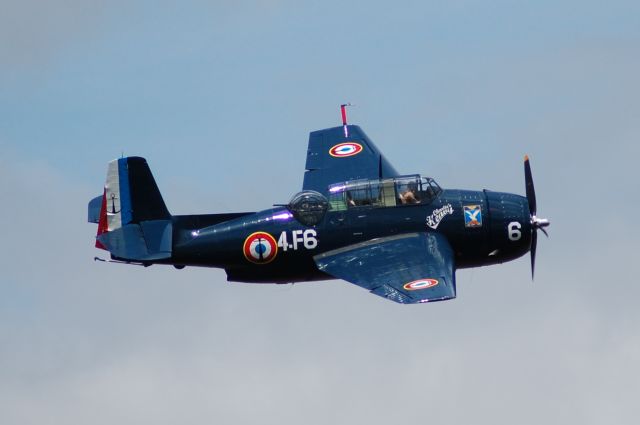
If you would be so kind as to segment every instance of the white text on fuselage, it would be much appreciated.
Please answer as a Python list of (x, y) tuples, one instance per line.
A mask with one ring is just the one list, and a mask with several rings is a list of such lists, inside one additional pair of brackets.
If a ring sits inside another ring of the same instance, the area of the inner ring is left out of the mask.
[(283, 231), (280, 236), (276, 245), (286, 252), (288, 249), (297, 250), (301, 245), (306, 249), (311, 250), (316, 248), (318, 244), (316, 231), (312, 229), (308, 229), (306, 230), (293, 230), (291, 233), (291, 243), (288, 242), (288, 238), (287, 231)]
[(450, 204), (446, 204), (440, 208), (433, 210), (430, 216), (426, 217), (426, 225), (435, 230), (438, 226), (445, 216), (453, 214), (453, 208)]

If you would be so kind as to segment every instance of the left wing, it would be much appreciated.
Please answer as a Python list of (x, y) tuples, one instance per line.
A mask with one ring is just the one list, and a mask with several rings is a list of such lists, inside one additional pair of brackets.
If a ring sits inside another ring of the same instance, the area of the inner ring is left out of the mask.
[(378, 179), (398, 176), (397, 172), (359, 126), (348, 125), (345, 132), (345, 127), (337, 127), (311, 132), (309, 138), (306, 165), (306, 171), (304, 177), (303, 190), (313, 190), (326, 195), (329, 184), (360, 179)]
[(403, 304), (447, 300), (456, 296), (454, 259), (452, 249), (446, 238), (438, 233), (412, 233), (376, 239), (327, 252), (313, 257), (319, 269), (335, 277), (353, 283), (366, 289), (375, 294)]

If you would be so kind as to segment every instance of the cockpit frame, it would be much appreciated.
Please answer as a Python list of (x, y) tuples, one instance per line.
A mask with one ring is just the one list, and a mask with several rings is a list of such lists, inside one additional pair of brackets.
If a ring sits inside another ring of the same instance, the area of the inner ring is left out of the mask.
[(333, 184), (329, 186), (329, 210), (334, 211), (341, 211), (351, 208), (368, 207), (380, 208), (413, 205), (425, 205), (430, 203), (439, 196), (442, 190), (434, 179), (416, 174), (384, 179), (362, 179)]

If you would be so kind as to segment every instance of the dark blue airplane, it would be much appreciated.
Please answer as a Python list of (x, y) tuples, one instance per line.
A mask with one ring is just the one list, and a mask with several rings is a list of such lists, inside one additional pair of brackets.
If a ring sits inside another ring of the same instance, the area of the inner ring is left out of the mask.
[(96, 247), (110, 251), (112, 262), (144, 265), (169, 264), (179, 269), (188, 266), (216, 267), (225, 269), (229, 281), (264, 283), (283, 283), (341, 278), (375, 294), (400, 303), (420, 303), (450, 299), (456, 296), (455, 269), (502, 263), (515, 259), (530, 251), (533, 277), (538, 229), (544, 232), (550, 221), (536, 217), (536, 199), (529, 161), (525, 156), (526, 197), (502, 192), (442, 189), (433, 179), (415, 174), (400, 175), (359, 127), (347, 124), (343, 106), (343, 126), (310, 132), (302, 191), (295, 195), (288, 204), (257, 212), (175, 216), (169, 213), (145, 159), (138, 157), (120, 158), (109, 163), (104, 193), (89, 202), (89, 222), (98, 223)]

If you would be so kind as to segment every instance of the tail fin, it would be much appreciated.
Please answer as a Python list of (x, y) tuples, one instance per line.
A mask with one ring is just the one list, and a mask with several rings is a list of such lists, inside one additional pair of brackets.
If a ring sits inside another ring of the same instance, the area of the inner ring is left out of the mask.
[(114, 160), (109, 163), (106, 182), (102, 196), (93, 199), (89, 204), (89, 222), (98, 222), (98, 230), (96, 238), (96, 247), (110, 251), (113, 256), (128, 260), (147, 261), (171, 257), (172, 233), (172, 222), (171, 217), (145, 159), (138, 157), (128, 157)]

